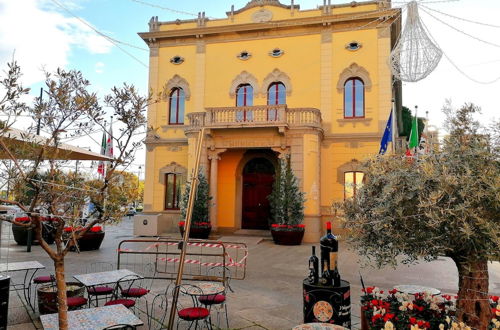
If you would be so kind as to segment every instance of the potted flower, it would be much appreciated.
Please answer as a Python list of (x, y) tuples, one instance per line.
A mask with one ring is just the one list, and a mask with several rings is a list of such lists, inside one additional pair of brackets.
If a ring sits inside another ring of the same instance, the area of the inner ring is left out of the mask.
[[(53, 224), (54, 219), (49, 217), (42, 217), (40, 218), (42, 225), (42, 236), (45, 241), (49, 244), (54, 243), (54, 239), (55, 227)], [(30, 226), (18, 225), (14, 223), (12, 225), (12, 230), (14, 239), (18, 245), (27, 245), (28, 239), (28, 231), (30, 230)], [(27, 215), (22, 217), (16, 217), (15, 221), (19, 223), (29, 223), (30, 219)], [(32, 233), (32, 244), (38, 244), (35, 235), (34, 231), (31, 227)]]
[[(99, 249), (104, 238), (105, 234), (101, 226), (96, 225), (90, 228), (84, 235), (77, 239), (78, 251), (88, 251), (95, 250)], [(71, 233), (76, 232), (83, 230), (83, 227), (65, 227), (64, 230), (65, 235), (65, 239), (68, 240), (71, 238)], [(77, 247), (73, 247), (72, 250), (75, 251)]]
[[(212, 198), (209, 194), (209, 184), (201, 169), (198, 175), (198, 184), (192, 212), (190, 232), (189, 238), (206, 239), (209, 237), (212, 228), (209, 219), (209, 211), (210, 201)], [(187, 182), (180, 206), (182, 219), (186, 219), (187, 209), (191, 187), (190, 182)], [(184, 235), (185, 221), (180, 221), (178, 224), (181, 235)]]
[(274, 183), (272, 192), (268, 198), (270, 202), (272, 219), (271, 228), (271, 233), (275, 244), (286, 245), (300, 245), (304, 236), (305, 226), (302, 222), (304, 218), (304, 193), (299, 190), (298, 181), (292, 170), (288, 159), (280, 161), (280, 169)]
[[(366, 290), (362, 290), (363, 294), (361, 298), (361, 326), (362, 330), (397, 329), (435, 329), (446, 330), (450, 329), (463, 330), (470, 330), (471, 328), (466, 325), (455, 320), (456, 303), (456, 298), (446, 294), (440, 295), (435, 295), (425, 292), (412, 295), (399, 292), (395, 289), (391, 290), (386, 294), (381, 290), (375, 287), (367, 287)], [(492, 320), (489, 329), (500, 329), (500, 323), (497, 319), (500, 315), (500, 308), (497, 296), (490, 296), (490, 302), (492, 310)]]

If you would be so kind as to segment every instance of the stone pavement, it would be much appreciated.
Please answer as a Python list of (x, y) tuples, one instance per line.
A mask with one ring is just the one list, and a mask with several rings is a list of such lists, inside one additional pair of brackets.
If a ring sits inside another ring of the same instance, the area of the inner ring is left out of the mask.
[[(228, 305), (231, 329), (289, 329), (302, 322), (302, 281), (307, 274), (308, 258), (311, 252), (311, 244), (292, 247), (274, 245), (269, 237), (233, 236), (223, 236), (222, 240), (247, 243), (249, 251), (246, 280), (231, 282), (234, 293), (228, 292)], [(397, 284), (415, 284), (434, 287), (448, 293), (456, 293), (458, 280), (456, 268), (451, 260), (442, 258), (430, 263), (423, 263), (413, 266), (400, 266), (395, 269), (387, 268), (380, 270), (373, 268), (360, 268), (358, 256), (354, 252), (348, 251), (345, 244), (340, 244), (339, 269), (343, 279), (351, 282), (352, 320), (354, 329), (359, 328), (359, 305), (360, 289), (359, 272), (361, 272), (367, 286), (374, 285), (383, 288), (390, 288)], [(66, 258), (66, 273), (69, 280), (72, 275), (84, 273), (88, 264), (99, 261), (116, 263), (116, 247), (121, 240), (132, 238), (132, 221), (127, 218), (117, 226), (106, 226), (106, 237), (100, 250), (96, 251), (78, 253), (70, 252)], [(26, 253), (26, 247), (17, 246), (13, 240), (9, 225), (4, 223), (1, 237), (0, 262), (7, 262), (38, 260), (48, 268), (36, 274), (45, 275), (53, 272), (53, 265), (51, 260), (39, 246), (34, 246), (31, 253)], [(15, 292), (11, 291), (9, 306), (9, 329), (34, 329), (41, 327), (36, 315), (29, 314), (23, 302)], [(490, 293), (500, 294), (500, 264), (496, 262), (489, 265), (490, 277)], [(142, 320), (147, 321), (143, 314), (139, 314)]]

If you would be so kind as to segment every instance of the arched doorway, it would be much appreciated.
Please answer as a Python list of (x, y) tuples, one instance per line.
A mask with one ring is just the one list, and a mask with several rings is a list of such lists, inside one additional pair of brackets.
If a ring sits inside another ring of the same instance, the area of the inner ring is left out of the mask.
[(242, 196), (242, 229), (269, 229), (270, 208), (270, 204), (267, 198), (271, 192), (274, 180), (275, 168), (271, 161), (262, 157), (257, 157), (248, 162), (243, 169), (242, 174), (243, 183)]

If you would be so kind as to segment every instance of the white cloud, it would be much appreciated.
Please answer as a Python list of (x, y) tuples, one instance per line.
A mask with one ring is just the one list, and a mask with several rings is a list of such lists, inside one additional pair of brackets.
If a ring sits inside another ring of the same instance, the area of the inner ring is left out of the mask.
[(105, 64), (102, 62), (97, 62), (95, 65), (95, 72), (99, 74), (102, 74), (104, 72), (104, 68)]
[[(112, 45), (103, 38), (99, 36), (90, 28), (75, 18), (66, 16), (45, 0), (26, 0), (20, 1), (0, 0), (0, 66), (4, 68), (6, 62), (11, 60), (13, 54), (15, 51), (15, 58), (21, 66), (24, 84), (29, 85), (44, 79), (42, 68), (51, 71), (58, 67), (65, 67), (68, 63), (72, 47), (85, 48), (90, 54), (100, 54), (110, 52)], [(73, 1), (63, 3), (72, 9), (77, 8), (77, 3)]]

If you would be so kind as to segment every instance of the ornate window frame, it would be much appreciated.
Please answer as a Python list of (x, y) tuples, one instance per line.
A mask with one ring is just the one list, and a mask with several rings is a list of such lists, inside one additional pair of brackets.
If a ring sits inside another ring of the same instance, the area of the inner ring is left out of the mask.
[(254, 99), (257, 95), (259, 90), (258, 80), (251, 74), (246, 71), (242, 71), (241, 73), (234, 78), (232, 82), (230, 87), (229, 94), (231, 98), (235, 98), (236, 97), (236, 93), (238, 86), (246, 84), (248, 84), (252, 86), (254, 93)]
[(189, 84), (186, 79), (176, 74), (168, 81), (164, 87), (163, 94), (163, 99), (168, 100), (170, 96), (171, 90), (177, 87), (178, 88), (182, 88), (184, 92), (185, 99), (187, 102), (190, 98), (191, 94), (189, 86)]
[(343, 94), (344, 88), (345, 83), (351, 78), (359, 77), (364, 83), (365, 91), (367, 92), (371, 91), (372, 83), (369, 72), (363, 67), (358, 65), (357, 63), (352, 63), (349, 67), (345, 69), (340, 73), (337, 85), (337, 91)]
[(337, 168), (337, 183), (344, 185), (345, 183), (344, 179), (345, 181), (344, 173), (347, 172), (364, 172), (364, 170), (360, 162), (356, 159), (352, 159), (352, 160), (341, 165)]
[(175, 162), (171, 162), (171, 163), (159, 169), (159, 183), (161, 184), (165, 184), (165, 174), (171, 173), (185, 176), (187, 179), (187, 168)]
[(267, 75), (263, 81), (261, 93), (267, 96), (267, 92), (269, 87), (272, 83), (279, 82), (283, 83), (286, 89), (286, 96), (290, 96), (292, 92), (292, 85), (290, 77), (284, 72), (276, 68), (272, 72)]

